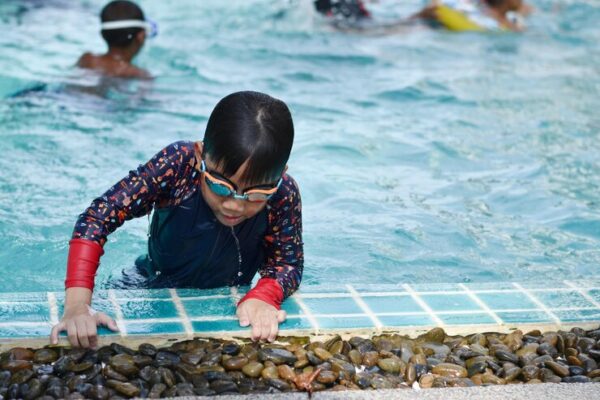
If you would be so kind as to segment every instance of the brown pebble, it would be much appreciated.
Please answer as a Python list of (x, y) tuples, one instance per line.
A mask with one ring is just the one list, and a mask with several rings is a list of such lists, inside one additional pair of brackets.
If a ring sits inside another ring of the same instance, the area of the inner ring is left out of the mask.
[(379, 353), (375, 351), (371, 351), (365, 353), (362, 359), (362, 364), (368, 367), (372, 367), (376, 365), (379, 359)]
[(242, 370), (243, 367), (249, 363), (248, 359), (244, 356), (234, 356), (225, 361), (222, 362), (222, 366), (228, 371), (237, 371)]
[(262, 375), (261, 374), (264, 368), (263, 364), (260, 363), (256, 361), (252, 361), (242, 367), (242, 372), (246, 375), (252, 378), (257, 378)]
[(261, 375), (264, 379), (279, 379), (278, 371), (276, 366), (268, 366), (270, 367), (266, 367), (262, 370)]
[(435, 379), (435, 377), (431, 374), (424, 374), (426, 375), (422, 375), (419, 379), (419, 386), (422, 388), (431, 388)]
[(328, 351), (322, 348), (318, 347), (314, 349), (314, 354), (322, 360), (325, 361), (329, 360), (332, 356), (332, 354)]
[(289, 381), (293, 381), (295, 377), (295, 374), (293, 370), (290, 366), (284, 364), (277, 367), (278, 373), (278, 374), (281, 378)]
[(316, 379), (319, 383), (326, 384), (330, 384), (335, 382), (337, 378), (338, 377), (336, 373), (332, 371), (321, 371), (317, 377)]
[(565, 377), (570, 375), (568, 367), (558, 363), (554, 361), (547, 361), (546, 363), (545, 361), (545, 366), (550, 369), (557, 375), (561, 377)]
[(451, 377), (464, 378), (468, 376), (467, 371), (465, 368), (458, 365), (447, 363), (441, 363), (433, 367), (432, 372), (435, 374), (440, 375), (446, 377)]
[(361, 365), (362, 360), (362, 356), (360, 352), (358, 350), (354, 349), (350, 351), (349, 350), (348, 356), (351, 362), (356, 366)]
[(505, 384), (507, 382), (505, 380), (496, 376), (492, 374), (483, 374), (481, 378), (481, 379), (484, 384), (488, 384), (501, 385)]

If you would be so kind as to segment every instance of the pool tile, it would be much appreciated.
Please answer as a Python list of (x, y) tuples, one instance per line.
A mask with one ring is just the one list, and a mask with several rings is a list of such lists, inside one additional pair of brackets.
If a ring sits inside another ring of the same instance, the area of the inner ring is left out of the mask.
[(514, 310), (535, 309), (540, 308), (523, 293), (519, 292), (513, 293), (479, 293), (475, 295), (492, 310)]
[(52, 326), (48, 323), (40, 323), (33, 326), (28, 325), (26, 326), (16, 324), (11, 326), (0, 326), (0, 338), (23, 338), (45, 336), (49, 336)]
[(600, 289), (591, 289), (593, 290), (588, 290), (587, 292), (596, 302), (600, 302)]
[(301, 286), (299, 291), (302, 295), (307, 294), (311, 294), (318, 293), (316, 294), (327, 293), (341, 293), (345, 294), (350, 295), (348, 288), (345, 285), (333, 283), (327, 286), (321, 285), (311, 285)]
[(422, 284), (410, 284), (410, 286), (414, 291), (419, 292), (445, 292), (464, 291), (458, 284), (440, 283), (424, 283)]
[(301, 318), (287, 318), (286, 321), (280, 324), (280, 329), (293, 330), (312, 330), (314, 329), (310, 322), (307, 318)]
[[(206, 289), (198, 290), (200, 289), (177, 289), (177, 293), (179, 297), (184, 298), (188, 297), (209, 296), (231, 296), (231, 290), (228, 286), (224, 288)], [(242, 290), (240, 287), (239, 289), (240, 293)], [(244, 289), (244, 293), (245, 291), (248, 289)]]
[(576, 308), (594, 307), (594, 305), (584, 298), (582, 295), (575, 291), (559, 291), (555, 292), (537, 292), (531, 293), (549, 309), (561, 308), (578, 307)]
[(31, 302), (46, 302), (48, 299), (46, 292), (36, 292), (30, 293), (26, 292), (22, 293), (15, 292), (17, 293), (0, 293), (0, 302), (14, 302), (18, 303)]
[(569, 286), (562, 281), (542, 280), (537, 281), (525, 282), (518, 282), (522, 287), (529, 290), (541, 289), (558, 288), (569, 288)]
[(406, 316), (378, 316), (378, 318), (384, 327), (394, 327), (417, 326), (431, 326), (436, 325), (434, 321), (427, 315), (410, 315)]
[(511, 323), (515, 324), (520, 323), (542, 323), (540, 322), (548, 323), (555, 322), (549, 315), (544, 312), (532, 311), (524, 311), (522, 312), (500, 312), (496, 313), (500, 319), (501, 319), (506, 323)]
[(370, 318), (366, 317), (345, 317), (327, 318), (321, 317), (316, 319), (320, 328), (325, 329), (337, 329), (360, 328), (373, 328), (374, 326), (373, 322)]
[(170, 301), (158, 301), (154, 300), (144, 301), (124, 301), (122, 300), (118, 302), (120, 306), (124, 319), (129, 319), (133, 320), (138, 319), (174, 318), (178, 317), (178, 313), (174, 304)]
[(499, 290), (505, 290), (516, 291), (519, 290), (515, 288), (514, 285), (508, 282), (500, 282), (496, 283), (490, 282), (476, 282), (470, 283), (463, 284), (472, 291)]
[(472, 314), (437, 314), (444, 324), (451, 325), (471, 325), (492, 324), (496, 324), (496, 322), (489, 314), (485, 313), (476, 313)]
[(127, 322), (126, 325), (127, 335), (140, 335), (144, 334), (148, 335), (165, 334), (180, 334), (186, 332), (182, 324), (177, 322), (155, 322), (151, 323), (139, 322)]
[(228, 316), (235, 315), (236, 311), (236, 306), (230, 296), (226, 298), (186, 300), (182, 298), (182, 303), (189, 318), (207, 316)]
[(194, 332), (210, 332), (233, 331), (237, 331), (250, 330), (250, 327), (241, 327), (237, 318), (233, 319), (224, 320), (208, 321), (196, 321), (192, 322), (192, 325)]
[(304, 298), (303, 301), (313, 314), (362, 314), (363, 312), (361, 308), (356, 303), (353, 298), (349, 297), (343, 298)]
[(8, 303), (0, 304), (0, 322), (19, 322), (23, 321), (30, 322), (46, 322), (50, 320), (50, 313), (48, 303), (24, 302), (22, 303)]
[(562, 322), (568, 322), (591, 321), (600, 321), (600, 309), (595, 309), (593, 310), (587, 310), (565, 311), (558, 311), (554, 312), (557, 316)]
[(408, 295), (402, 296), (375, 296), (361, 295), (363, 300), (375, 314), (382, 313), (405, 312), (423, 312), (424, 310), (414, 301), (412, 297)]
[[(136, 299), (152, 300), (153, 299), (170, 299), (171, 295), (168, 289), (154, 289), (150, 290), (137, 289), (133, 290), (113, 290), (115, 298), (119, 300)], [(108, 291), (99, 294), (103, 298), (108, 298)]]
[(354, 284), (353, 287), (356, 291), (362, 295), (365, 295), (371, 293), (380, 293), (384, 292), (397, 293), (401, 294), (403, 293), (407, 293), (405, 289), (401, 285), (389, 284)]
[(304, 312), (300, 307), (293, 297), (286, 300), (282, 303), (281, 309), (285, 311), (289, 315), (302, 315), (305, 313)]
[(441, 294), (439, 295), (422, 295), (421, 297), (430, 308), (434, 311), (464, 311), (481, 310), (480, 306), (471, 299), (470, 297), (465, 294)]

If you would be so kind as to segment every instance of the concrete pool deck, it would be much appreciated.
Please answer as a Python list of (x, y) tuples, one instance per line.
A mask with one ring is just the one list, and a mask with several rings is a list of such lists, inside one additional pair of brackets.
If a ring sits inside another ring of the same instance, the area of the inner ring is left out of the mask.
[[(317, 392), (312, 395), (312, 400), (332, 400), (336, 399), (353, 400), (461, 400), (469, 399), (488, 400), (538, 399), (553, 400), (575, 399), (580, 400), (598, 400), (600, 396), (600, 383), (573, 384), (559, 384), (546, 383), (534, 385), (511, 385), (459, 388), (442, 388), (418, 390), (408, 389), (376, 390), (363, 391)], [(309, 398), (307, 393), (294, 393), (242, 395), (219, 395), (218, 400), (305, 400)], [(181, 400), (208, 400), (216, 397), (177, 397)]]

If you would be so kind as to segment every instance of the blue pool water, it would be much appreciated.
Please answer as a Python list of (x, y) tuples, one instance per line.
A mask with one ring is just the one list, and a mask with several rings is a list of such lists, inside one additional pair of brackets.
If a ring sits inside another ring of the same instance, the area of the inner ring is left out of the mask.
[[(151, 84), (110, 82), (85, 75), (72, 67), (83, 50), (104, 51), (96, 17), (104, 1), (32, 0), (3, 0), (0, 5), (0, 266), (2, 292), (62, 289), (68, 242), (75, 218), (95, 197), (166, 144), (181, 139), (200, 139), (212, 106), (224, 95), (242, 89), (265, 91), (286, 101), (292, 109), (297, 134), (289, 171), (301, 185), (304, 206), (305, 284), (347, 283), (352, 284), (449, 282), (528, 281), (552, 279), (584, 279), (599, 272), (600, 258), (600, 3), (594, 0), (533, 0), (538, 9), (524, 35), (454, 34), (417, 27), (389, 36), (364, 36), (333, 32), (312, 13), (309, 1), (243, 0), (219, 1), (140, 1), (147, 14), (159, 22), (161, 34), (149, 43), (137, 61), (157, 77)], [(97, 281), (106, 283), (145, 251), (147, 219), (131, 221), (110, 237)], [(385, 20), (408, 15), (419, 8), (421, 1), (382, 0), (373, 7), (376, 17)]]

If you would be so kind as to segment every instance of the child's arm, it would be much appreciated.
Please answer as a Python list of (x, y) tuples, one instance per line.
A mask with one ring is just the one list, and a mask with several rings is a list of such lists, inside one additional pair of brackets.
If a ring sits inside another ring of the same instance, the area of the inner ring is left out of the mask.
[(269, 219), (269, 225), (264, 243), (266, 260), (264, 265), (259, 271), (261, 278), (258, 283), (238, 304), (238, 314), (241, 326), (252, 325), (252, 339), (266, 339), (271, 341), (275, 339), (278, 329), (278, 322), (282, 322), (285, 318), (285, 313), (280, 311), (281, 303), (297, 289), (302, 278), (304, 260), (303, 255), (301, 203), (298, 187), (294, 180), (285, 174), (281, 188), (270, 202)]
[(188, 145), (183, 142), (178, 142), (167, 147), (153, 157), (150, 161), (133, 171), (94, 201), (77, 220), (70, 245), (65, 285), (67, 293), (63, 320), (55, 328), (51, 338), (54, 342), (58, 340), (57, 335), (62, 330), (67, 330), (72, 345), (88, 347), (90, 338), (95, 341), (97, 319), (89, 311), (95, 276), (107, 237), (127, 220), (148, 214), (156, 202), (170, 195), (171, 190), (177, 186), (177, 176), (186, 168), (191, 168), (192, 162), (187, 164), (186, 160), (193, 160), (193, 145)]

